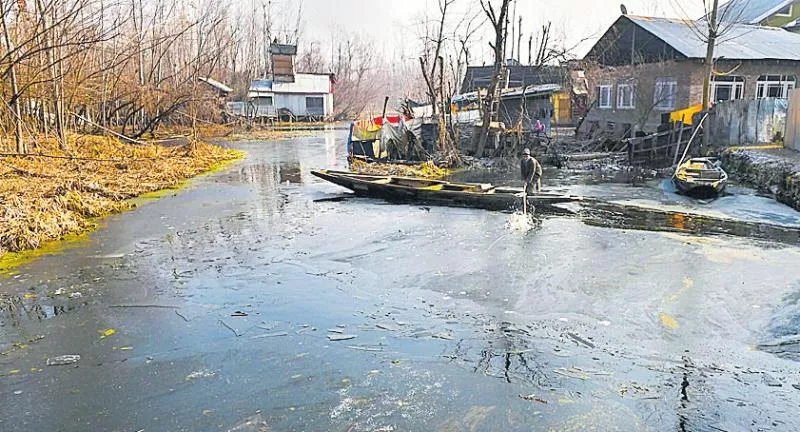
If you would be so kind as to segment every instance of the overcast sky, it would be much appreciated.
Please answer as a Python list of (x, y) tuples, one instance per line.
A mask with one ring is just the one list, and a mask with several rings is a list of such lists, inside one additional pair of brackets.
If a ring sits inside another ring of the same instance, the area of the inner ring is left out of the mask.
[[(438, 15), (437, 0), (303, 0), (303, 17), (305, 24), (305, 41), (316, 40), (330, 47), (332, 30), (338, 28), (344, 28), (351, 32), (361, 32), (377, 42), (383, 52), (397, 51), (397, 46), (412, 43), (415, 39), (415, 23), (419, 23), (427, 7), (431, 15)], [(567, 46), (573, 46), (585, 38), (593, 38), (590, 42), (583, 43), (576, 51), (576, 56), (583, 56), (593, 43), (620, 15), (620, 0), (517, 0), (517, 15), (523, 17), (523, 40), (534, 28), (540, 28), (542, 23), (549, 20), (553, 22), (553, 33), (564, 36)], [(660, 16), (694, 19), (703, 14), (703, 0), (623, 0), (630, 14)], [(481, 10), (479, 0), (455, 0), (461, 7), (475, 11)], [(475, 56), (489, 56), (487, 38), (475, 46)], [(523, 46), (523, 60), (527, 60), (527, 42)], [(500, 0), (491, 0), (497, 5)]]

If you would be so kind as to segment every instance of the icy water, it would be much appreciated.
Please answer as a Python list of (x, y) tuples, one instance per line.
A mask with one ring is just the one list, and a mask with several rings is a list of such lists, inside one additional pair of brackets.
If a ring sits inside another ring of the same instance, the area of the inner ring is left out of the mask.
[[(344, 190), (310, 176), (309, 169), (344, 165), (344, 137), (329, 131), (317, 137), (287, 141), (234, 143), (250, 156), (225, 172), (198, 179), (187, 189), (108, 220), (88, 241), (19, 268), (16, 276), (0, 280), (0, 431), (410, 431), (651, 430), (700, 431), (799, 430), (800, 382), (800, 250), (791, 239), (791, 225), (800, 221), (799, 214), (743, 189), (732, 188), (733, 195), (705, 204), (682, 199), (658, 181), (639, 187), (615, 184), (553, 182), (553, 187), (615, 202), (665, 210), (691, 210), (759, 226), (786, 225), (789, 236), (701, 235), (598, 226), (579, 217), (547, 217), (530, 226), (513, 215), (476, 210), (388, 204), (374, 199), (342, 198)], [(48, 367), (46, 360), (71, 353), (82, 356), (75, 364)]]

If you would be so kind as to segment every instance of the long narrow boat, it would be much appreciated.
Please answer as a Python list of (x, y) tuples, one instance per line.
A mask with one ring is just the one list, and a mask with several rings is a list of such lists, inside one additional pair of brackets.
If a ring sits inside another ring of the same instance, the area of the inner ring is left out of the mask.
[(491, 210), (520, 210), (526, 201), (530, 211), (536, 208), (544, 208), (560, 203), (582, 201), (582, 197), (552, 193), (529, 194), (525, 200), (523, 189), (519, 188), (494, 186), (490, 184), (474, 183), (461, 183), (405, 177), (357, 174), (348, 172), (324, 170), (310, 171), (315, 176), (353, 191), (357, 195), (384, 199), (388, 201), (416, 202), (447, 206), (477, 208)]
[(692, 158), (683, 163), (677, 168), (673, 179), (677, 189), (684, 195), (695, 197), (706, 198), (714, 197), (723, 192), (726, 186), (728, 178), (727, 174), (721, 167), (718, 160), (714, 158)]

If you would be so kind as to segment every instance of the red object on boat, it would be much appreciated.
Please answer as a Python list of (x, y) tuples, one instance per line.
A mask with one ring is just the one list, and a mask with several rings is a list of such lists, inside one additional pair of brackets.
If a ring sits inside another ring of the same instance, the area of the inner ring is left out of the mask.
[[(399, 115), (391, 115), (385, 117), (387, 121), (391, 124), (399, 124), (401, 120), (402, 117)], [(372, 123), (378, 126), (382, 126), (383, 124), (383, 118), (379, 116), (372, 118)]]

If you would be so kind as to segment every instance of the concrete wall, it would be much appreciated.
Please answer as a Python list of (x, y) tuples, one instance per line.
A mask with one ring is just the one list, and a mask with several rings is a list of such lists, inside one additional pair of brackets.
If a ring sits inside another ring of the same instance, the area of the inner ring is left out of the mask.
[(722, 102), (715, 105), (707, 121), (707, 125), (710, 136), (710, 144), (716, 146), (736, 146), (754, 144), (765, 144), (780, 141), (785, 135), (788, 99), (767, 98), (752, 100), (738, 100)]
[[(677, 81), (678, 87), (676, 103), (676, 109), (684, 108), (702, 102), (704, 67), (701, 60), (682, 60), (629, 66), (609, 67), (600, 66), (588, 68), (586, 73), (589, 83), (591, 109), (581, 126), (581, 132), (587, 132), (594, 122), (601, 130), (608, 130), (608, 122), (615, 123), (614, 131), (610, 136), (620, 136), (627, 125), (645, 132), (654, 132), (661, 122), (661, 115), (669, 111), (654, 107), (655, 82), (660, 78), (670, 78)], [(715, 63), (715, 70), (744, 78), (744, 99), (754, 99), (757, 94), (757, 80), (760, 75), (795, 75), (800, 85), (800, 62), (794, 61), (761, 60), (756, 61), (721, 61)], [(617, 107), (617, 85), (622, 83), (632, 83), (636, 86), (635, 109), (621, 109)], [(612, 85), (612, 108), (603, 109), (596, 107), (597, 89), (599, 85)]]
[(785, 146), (794, 150), (800, 151), (800, 88), (791, 92), (790, 95), (786, 119), (786, 125)]
[[(288, 109), (296, 116), (300, 117), (313, 116), (319, 116), (329, 118), (333, 113), (333, 94), (302, 94), (290, 93), (286, 94), (274, 93), (270, 93), (272, 100), (272, 104), (267, 104), (265, 98), (252, 98), (250, 102), (229, 103), (227, 107), (230, 114), (243, 115), (254, 115), (257, 117), (269, 117), (277, 115), (280, 109)], [(306, 97), (319, 97), (323, 98), (323, 112), (309, 112), (306, 108)]]
[(330, 93), (331, 87), (330, 76), (322, 74), (295, 74), (294, 78), (294, 82), (274, 82), (272, 85), (272, 90), (277, 93)]

